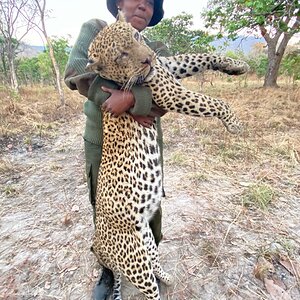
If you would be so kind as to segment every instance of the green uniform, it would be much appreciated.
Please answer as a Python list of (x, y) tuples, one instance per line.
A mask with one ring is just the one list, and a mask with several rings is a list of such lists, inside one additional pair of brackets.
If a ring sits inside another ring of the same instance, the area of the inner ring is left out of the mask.
[[(84, 112), (86, 116), (86, 124), (84, 134), (85, 149), (86, 169), (89, 191), (90, 200), (95, 214), (95, 199), (98, 173), (101, 161), (102, 143), (102, 115), (100, 107), (111, 94), (102, 91), (101, 86), (105, 86), (114, 89), (119, 89), (118, 85), (112, 81), (104, 79), (93, 73), (86, 73), (85, 67), (88, 61), (88, 48), (91, 42), (100, 30), (106, 26), (105, 22), (97, 19), (93, 19), (83, 24), (79, 35), (76, 42), (71, 51), (65, 72), (65, 84), (72, 90), (78, 90), (79, 93), (89, 98), (84, 104)], [(140, 86), (133, 86), (131, 90), (135, 99), (135, 105), (130, 109), (130, 113), (134, 115), (141, 115), (146, 116), (150, 114), (153, 104), (151, 91), (149, 88)], [(159, 209), (150, 222), (150, 226), (153, 232), (156, 242), (159, 243), (161, 236), (161, 209)], [(165, 46), (159, 42), (146, 42), (154, 50), (159, 50), (159, 54), (165, 56), (169, 55)], [(160, 147), (162, 156), (162, 134), (160, 122), (160, 118), (157, 118), (158, 138), (158, 143)]]

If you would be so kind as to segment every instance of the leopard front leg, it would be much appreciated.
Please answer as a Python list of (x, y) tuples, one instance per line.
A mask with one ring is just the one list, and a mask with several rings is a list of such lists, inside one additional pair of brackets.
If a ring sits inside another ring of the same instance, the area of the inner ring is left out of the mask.
[(153, 99), (156, 104), (167, 111), (172, 111), (192, 116), (205, 117), (216, 117), (221, 120), (224, 125), (229, 132), (235, 134), (241, 133), (244, 128), (237, 117), (231, 109), (229, 105), (222, 100), (217, 99), (198, 93), (188, 90), (182, 86), (179, 82), (177, 82), (173, 75), (165, 69), (157, 65), (155, 68), (156, 73), (149, 82), (145, 83), (145, 85), (151, 88)]
[(168, 57), (158, 57), (157, 60), (159, 64), (170, 72), (177, 79), (185, 78), (208, 70), (219, 71), (231, 75), (240, 75), (248, 72), (250, 68), (248, 64), (245, 62), (227, 57), (210, 54), (184, 54)]

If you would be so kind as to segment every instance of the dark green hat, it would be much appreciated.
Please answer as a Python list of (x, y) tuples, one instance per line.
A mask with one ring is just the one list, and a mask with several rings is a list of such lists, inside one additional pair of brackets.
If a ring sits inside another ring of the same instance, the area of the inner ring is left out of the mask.
[[(159, 23), (161, 19), (162, 19), (164, 14), (163, 7), (163, 0), (154, 0), (154, 10), (152, 18), (148, 26), (154, 26)], [(107, 7), (108, 9), (114, 17), (116, 17), (118, 13), (117, 3), (116, 5), (117, 0), (107, 0)]]

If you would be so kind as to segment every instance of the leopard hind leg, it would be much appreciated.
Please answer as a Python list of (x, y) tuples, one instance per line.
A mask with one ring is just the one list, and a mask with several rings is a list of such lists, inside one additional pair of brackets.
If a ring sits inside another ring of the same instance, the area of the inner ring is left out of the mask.
[(122, 300), (121, 291), (121, 284), (122, 286), (121, 278), (122, 276), (120, 272), (116, 271), (114, 271), (113, 274), (114, 278), (113, 291), (113, 300)]
[(167, 285), (171, 285), (173, 282), (173, 276), (164, 271), (159, 261), (158, 250), (152, 231), (148, 225), (144, 230), (143, 237), (145, 243), (149, 254), (151, 258), (151, 262), (153, 269), (154, 275), (160, 280)]
[(154, 274), (150, 256), (147, 249), (143, 239), (142, 238), (141, 232), (136, 232), (133, 234), (126, 236), (126, 248), (124, 253), (120, 253), (121, 257), (119, 256), (120, 261), (119, 262), (120, 270), (127, 279), (130, 282), (142, 293), (143, 293), (147, 300), (160, 300), (159, 291), (158, 285)]

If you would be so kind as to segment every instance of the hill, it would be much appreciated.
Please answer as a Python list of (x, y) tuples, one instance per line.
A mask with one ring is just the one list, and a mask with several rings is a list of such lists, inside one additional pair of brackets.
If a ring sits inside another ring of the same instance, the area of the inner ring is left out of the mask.
[[(216, 48), (218, 52), (226, 52), (230, 50), (234, 51), (241, 50), (246, 54), (248, 54), (251, 50), (254, 44), (260, 42), (264, 43), (264, 39), (260, 38), (248, 37), (246, 38), (242, 36), (235, 40), (236, 41), (231, 41), (226, 38), (219, 39), (211, 43)], [(24, 44), (23, 46), (22, 44), (23, 49), (19, 55), (19, 57), (32, 57), (37, 56), (37, 55), (45, 50), (45, 46), (28, 45)]]
[(265, 43), (265, 40), (262, 38), (256, 38), (251, 36), (247, 37), (241, 36), (234, 41), (232, 41), (227, 38), (223, 38), (216, 40), (215, 41), (211, 43), (217, 50), (219, 52), (236, 51), (241, 51), (246, 54), (250, 53), (254, 45), (258, 43)]
[(21, 58), (29, 58), (37, 56), (38, 54), (43, 52), (44, 50), (45, 52), (45, 46), (34, 46), (25, 44), (21, 44), (19, 48), (20, 48), (20, 52), (18, 53), (18, 57)]

